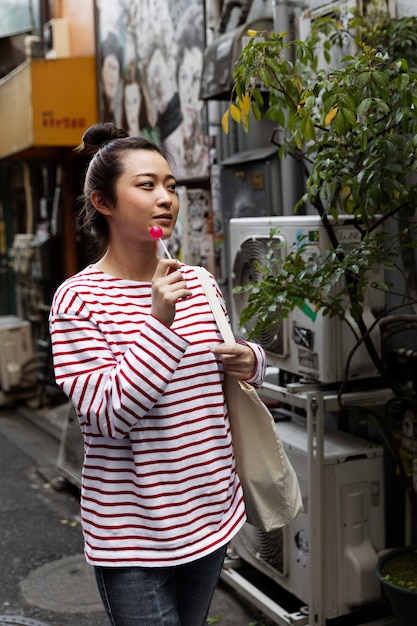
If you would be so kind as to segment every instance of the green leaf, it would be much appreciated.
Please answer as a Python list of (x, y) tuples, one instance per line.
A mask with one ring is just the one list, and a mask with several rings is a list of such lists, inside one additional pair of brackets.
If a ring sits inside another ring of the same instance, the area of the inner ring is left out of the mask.
[(398, 85), (399, 91), (404, 91), (409, 88), (410, 80), (410, 76), (407, 74), (401, 74), (398, 78)]
[(358, 114), (362, 116), (366, 114), (369, 110), (372, 104), (372, 98), (367, 97), (369, 98), (364, 98), (360, 103), (358, 107)]
[(345, 119), (347, 124), (347, 127), (352, 127), (355, 125), (356, 121), (356, 116), (355, 112), (350, 109), (344, 107), (340, 109), (340, 111), (342, 115)]
[(357, 78), (357, 81), (358, 87), (363, 88), (367, 86), (370, 82), (372, 78), (372, 72), (368, 71), (367, 71), (360, 73)]
[(252, 92), (252, 97), (255, 101), (260, 109), (263, 108), (264, 102), (262, 95), (259, 89), (258, 88), (254, 88)]
[(265, 69), (261, 67), (259, 70), (259, 75), (261, 80), (267, 89), (271, 86), (272, 80), (270, 73)]
[(265, 60), (266, 64), (270, 67), (277, 76), (279, 76), (284, 68), (285, 68), (285, 63), (279, 64), (278, 64), (274, 58), (267, 57)]
[(390, 78), (387, 72), (376, 70), (373, 74), (373, 79), (381, 85), (386, 86), (388, 86), (389, 82), (390, 82)]
[(366, 132), (362, 132), (359, 136), (360, 140), (360, 150), (363, 154), (366, 151), (368, 143), (368, 136)]
[(251, 110), (254, 117), (257, 122), (260, 122), (261, 120), (261, 112), (257, 104), (258, 103), (256, 103), (252, 101), (251, 104)]
[(316, 137), (315, 128), (310, 115), (309, 114), (305, 114), (302, 119), (300, 126), (301, 129), (306, 140), (309, 140), (314, 141)]

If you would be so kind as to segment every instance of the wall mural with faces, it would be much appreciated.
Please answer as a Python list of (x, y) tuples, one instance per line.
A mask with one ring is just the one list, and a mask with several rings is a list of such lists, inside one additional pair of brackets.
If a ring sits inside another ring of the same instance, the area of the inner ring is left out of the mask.
[(203, 0), (96, 0), (99, 103), (101, 121), (113, 121), (132, 135), (140, 135), (165, 145), (173, 159), (173, 168), (178, 179), (208, 175), (209, 153), (205, 103), (199, 99), (199, 92), (204, 44), (204, 9)]

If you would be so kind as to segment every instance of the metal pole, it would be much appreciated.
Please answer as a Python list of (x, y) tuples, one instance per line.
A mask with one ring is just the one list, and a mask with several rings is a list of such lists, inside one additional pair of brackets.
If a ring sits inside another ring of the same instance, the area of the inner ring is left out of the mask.
[[(282, 200), (283, 205), (282, 210), (283, 215), (293, 215), (295, 206), (302, 194), (302, 189), (300, 188), (301, 176), (296, 163), (293, 157), (288, 156), (281, 159), (281, 178)], [(284, 32), (289, 35), (291, 26), (290, 23), (290, 2), (286, 0), (272, 0), (272, 11), (274, 31), (279, 33)], [(282, 53), (289, 58), (290, 51), (285, 49)]]

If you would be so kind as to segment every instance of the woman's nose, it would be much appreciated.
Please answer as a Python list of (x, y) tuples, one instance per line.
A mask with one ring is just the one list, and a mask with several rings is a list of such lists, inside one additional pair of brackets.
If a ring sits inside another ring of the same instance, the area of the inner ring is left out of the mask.
[(158, 202), (165, 204), (171, 204), (172, 202), (172, 194), (163, 186), (161, 186), (158, 190)]

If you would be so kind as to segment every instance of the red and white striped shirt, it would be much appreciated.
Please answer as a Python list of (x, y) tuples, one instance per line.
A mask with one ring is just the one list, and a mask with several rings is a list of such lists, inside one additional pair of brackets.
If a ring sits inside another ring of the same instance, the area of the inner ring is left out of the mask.
[[(181, 269), (192, 296), (178, 302), (174, 322), (170, 328), (151, 315), (151, 284), (112, 277), (90, 266), (67, 280), (57, 290), (51, 307), (50, 326), (56, 380), (77, 409), (85, 444), (85, 455), (82, 477), (81, 507), (86, 559), (91, 564), (105, 566), (164, 566), (185, 563), (205, 556), (228, 542), (244, 523), (245, 515), (242, 490), (236, 472), (228, 417), (222, 390), (223, 371), (221, 360), (209, 350), (222, 340), (198, 278), (191, 266), (183, 265)], [(259, 386), (265, 372), (265, 356), (261, 347), (251, 343), (256, 359), (256, 368), (249, 382)], [(218, 287), (213, 279), (223, 306), (224, 302)]]

